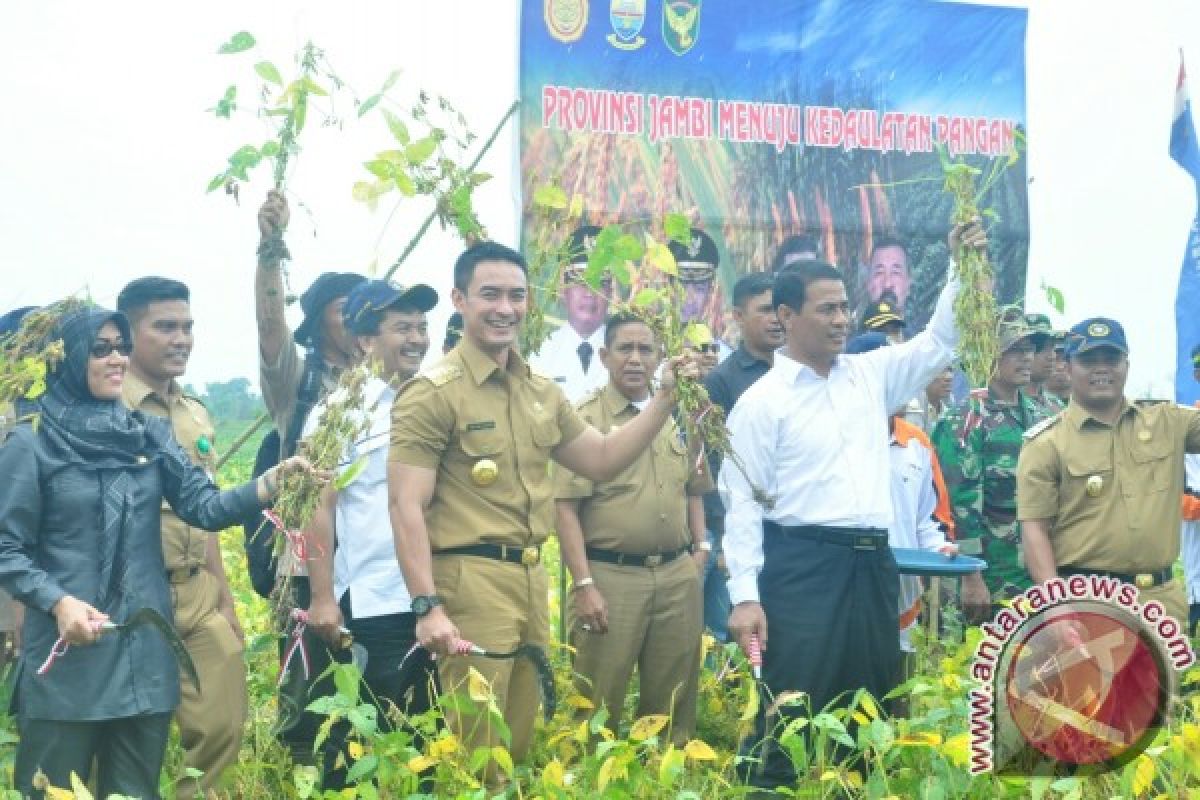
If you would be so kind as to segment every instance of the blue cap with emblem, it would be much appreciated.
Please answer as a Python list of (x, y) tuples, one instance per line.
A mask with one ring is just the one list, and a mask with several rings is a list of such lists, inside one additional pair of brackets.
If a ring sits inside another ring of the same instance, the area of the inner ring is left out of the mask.
[(428, 312), (436, 306), (438, 299), (436, 291), (424, 284), (415, 284), (409, 287), (404, 287), (386, 280), (371, 280), (360, 283), (349, 292), (342, 313), (346, 329), (356, 335), (377, 335), (385, 311), (391, 308), (410, 307), (421, 312)]
[(1112, 319), (1098, 317), (1084, 320), (1072, 327), (1068, 333), (1065, 354), (1068, 359), (1077, 354), (1102, 347), (1110, 347), (1128, 355), (1129, 351), (1124, 330), (1120, 323)]

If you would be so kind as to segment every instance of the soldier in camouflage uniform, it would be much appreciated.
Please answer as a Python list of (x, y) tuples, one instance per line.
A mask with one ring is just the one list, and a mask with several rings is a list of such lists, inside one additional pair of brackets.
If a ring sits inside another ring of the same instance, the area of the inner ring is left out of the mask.
[(991, 615), (994, 604), (1031, 586), (1022, 561), (1016, 516), (1015, 473), (1024, 431), (1048, 416), (1045, 410), (1026, 394), (1038, 339), (1045, 337), (1029, 327), (1021, 313), (1008, 313), (1002, 320), (1000, 331), (1001, 356), (987, 388), (973, 390), (964, 402), (951, 408), (940, 418), (931, 436), (949, 490), (960, 552), (983, 557), (990, 565), (984, 573), (963, 578), (960, 604), (969, 622), (979, 622)]
[(1044, 314), (1025, 314), (1025, 320), (1028, 326), (1040, 336), (1037, 341), (1030, 384), (1026, 393), (1034, 402), (1043, 408), (1047, 416), (1051, 416), (1065, 409), (1065, 403), (1058, 396), (1047, 389), (1047, 382), (1054, 374), (1057, 359), (1055, 331), (1048, 316)]

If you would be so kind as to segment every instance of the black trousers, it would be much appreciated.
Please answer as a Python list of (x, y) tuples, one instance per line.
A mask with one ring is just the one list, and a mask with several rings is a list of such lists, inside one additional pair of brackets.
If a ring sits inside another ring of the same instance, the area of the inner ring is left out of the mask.
[[(362, 694), (363, 701), (372, 703), (377, 710), (379, 730), (394, 731), (394, 725), (388, 715), (394, 706), (407, 716), (419, 715), (434, 707), (439, 689), (436, 665), (428, 651), (420, 647), (405, 660), (415, 641), (416, 617), (411, 612), (356, 619), (351, 614), (350, 592), (346, 591), (340, 604), (346, 626), (353, 635), (355, 643), (364, 647), (367, 653), (367, 662), (363, 677), (366, 690)], [(333, 727), (323, 747), (325, 771), (323, 789), (340, 789), (346, 786), (346, 767), (335, 767), (339, 752), (344, 753), (345, 763), (349, 763), (349, 757), (344, 751), (351, 727), (344, 719)], [(425, 739), (418, 731), (410, 729), (414, 735), (414, 747), (423, 750)], [(399, 669), (403, 660), (404, 670)]]
[[(807, 540), (782, 534), (764, 533), (764, 565), (758, 580), (761, 602), (767, 618), (768, 647), (764, 654), (759, 709), (754, 732), (743, 754), (759, 760), (745, 774), (751, 784), (770, 788), (794, 784), (797, 777), (790, 759), (773, 738), (793, 716), (815, 715), (833, 701), (848, 702), (856, 690), (864, 687), (878, 699), (897, 685), (900, 663), (898, 616), (899, 576), (891, 549), (859, 550), (837, 544)], [(807, 693), (808, 707), (781, 708), (768, 716), (773, 701), (788, 690)]]
[[(324, 716), (305, 710), (312, 701), (320, 697), (335, 694), (336, 690), (331, 675), (319, 680), (334, 659), (348, 660), (350, 654), (332, 653), (326, 643), (312, 631), (306, 631), (303, 636), (305, 649), (309, 660), (309, 678), (305, 678), (299, 654), (294, 655), (279, 690), (277, 735), (296, 763), (309, 764), (314, 762), (314, 743)], [(310, 588), (307, 576), (293, 576), (289, 584), (292, 597), (292, 608), (307, 609), (310, 604)], [(278, 641), (281, 667), (291, 640), (287, 635)]]
[(159, 793), (159, 779), (163, 763), (171, 718), (170, 712), (96, 721), (71, 721), (20, 719), (14, 778), (16, 788), (24, 796), (40, 799), (45, 793), (33, 788), (33, 778), (39, 772), (44, 773), (52, 787), (70, 789), (72, 772), (85, 782), (90, 780), (93, 761), (98, 769), (98, 797), (107, 797), (111, 794), (157, 800)]

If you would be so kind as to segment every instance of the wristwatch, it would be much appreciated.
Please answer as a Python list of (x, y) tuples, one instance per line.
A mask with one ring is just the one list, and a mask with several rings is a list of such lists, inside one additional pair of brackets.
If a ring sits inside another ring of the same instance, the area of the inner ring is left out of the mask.
[(421, 618), (427, 615), (434, 607), (442, 605), (442, 599), (436, 595), (413, 596), (411, 606), (413, 612), (417, 618)]

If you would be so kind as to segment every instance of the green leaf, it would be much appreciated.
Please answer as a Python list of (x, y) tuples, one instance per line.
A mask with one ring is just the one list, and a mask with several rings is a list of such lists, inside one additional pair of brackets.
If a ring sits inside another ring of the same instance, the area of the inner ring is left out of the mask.
[(256, 43), (255, 38), (249, 33), (244, 30), (233, 35), (229, 41), (220, 46), (218, 50), (218, 54), (234, 54), (246, 51), (254, 47)]
[(360, 675), (357, 668), (351, 664), (339, 664), (334, 670), (334, 683), (339, 695), (350, 699), (352, 703), (357, 704), (359, 696), (359, 683)]
[(653, 288), (642, 288), (634, 297), (630, 304), (635, 307), (647, 307), (653, 305), (661, 299), (662, 295), (660, 290)]
[(215, 190), (222, 187), (225, 183), (227, 176), (224, 172), (215, 176), (209, 183), (205, 192), (210, 193)]
[(406, 125), (402, 120), (389, 110), (384, 109), (383, 113), (388, 126), (395, 139), (402, 145), (408, 145), (410, 141), (410, 135)]
[(408, 160), (404, 150), (384, 150), (377, 154), (377, 159), (401, 167), (407, 166)]
[(1060, 314), (1065, 314), (1065, 296), (1061, 290), (1055, 287), (1047, 285), (1043, 283), (1042, 286), (1048, 303)]
[(293, 110), (294, 127), (297, 134), (303, 129), (306, 120), (307, 110), (307, 99), (305, 95), (299, 93), (296, 98)]
[(438, 143), (437, 137), (430, 136), (418, 140), (412, 143), (405, 148), (405, 152), (409, 162), (414, 165), (419, 165), (423, 163), (433, 154), (437, 147)]
[(282, 86), (283, 82), (282, 78), (277, 68), (270, 61), (263, 61), (255, 64), (254, 69), (257, 74), (266, 81)]
[(232, 154), (229, 158), (229, 162), (232, 168), (239, 169), (247, 168), (256, 166), (260, 162), (262, 157), (258, 149), (251, 145), (244, 145)]
[(391, 178), (394, 168), (392, 164), (385, 160), (377, 159), (364, 163), (364, 167), (373, 174), (382, 179), (386, 179)]
[(626, 261), (635, 261), (641, 258), (644, 252), (644, 248), (640, 240), (635, 236), (631, 234), (624, 234), (614, 243), (614, 255), (619, 259)]
[(362, 117), (375, 107), (382, 100), (382, 94), (376, 94), (369, 97), (359, 105), (358, 112), (358, 117)]
[(378, 728), (377, 721), (377, 710), (369, 704), (362, 704), (347, 713), (347, 718), (360, 736), (369, 737), (375, 734)]
[(561, 210), (567, 208), (568, 201), (566, 194), (560, 187), (552, 185), (544, 185), (536, 188), (534, 192), (533, 203), (537, 206), (544, 208)]
[(492, 749), (492, 757), (500, 768), (501, 768), (507, 776), (514, 776), (514, 765), (510, 754), (504, 747), (494, 746)]
[(492, 175), (488, 173), (478, 172), (473, 172), (469, 178), (469, 183), (473, 186), (478, 186), (492, 179)]
[(308, 93), (320, 96), (327, 96), (328, 92), (322, 87), (310, 78), (309, 76), (305, 75), (299, 79), (302, 88)]
[(341, 491), (351, 484), (362, 472), (367, 465), (368, 461), (367, 456), (364, 455), (358, 459), (343, 472), (338, 476), (334, 483), (334, 490)]
[(690, 243), (691, 235), (691, 226), (686, 216), (678, 213), (667, 213), (664, 218), (664, 233), (670, 239), (682, 244), (686, 244)]
[(354, 763), (347, 773), (346, 780), (350, 782), (357, 782), (369, 777), (374, 774), (379, 764), (378, 756), (374, 754), (367, 754)]
[(402, 71), (397, 69), (391, 72), (383, 84), (379, 94), (384, 94), (390, 90), (395, 84), (401, 75)]
[(274, 140), (269, 140), (264, 143), (260, 149), (260, 152), (263, 157), (274, 157), (278, 155), (280, 151), (280, 146), (278, 142)]
[(413, 197), (416, 192), (415, 186), (410, 176), (406, 172), (397, 171), (394, 177), (396, 187), (405, 197)]
[(236, 101), (237, 85), (230, 85), (225, 91), (221, 99), (217, 101), (215, 106), (212, 110), (217, 117), (229, 119), (233, 111), (237, 108)]

